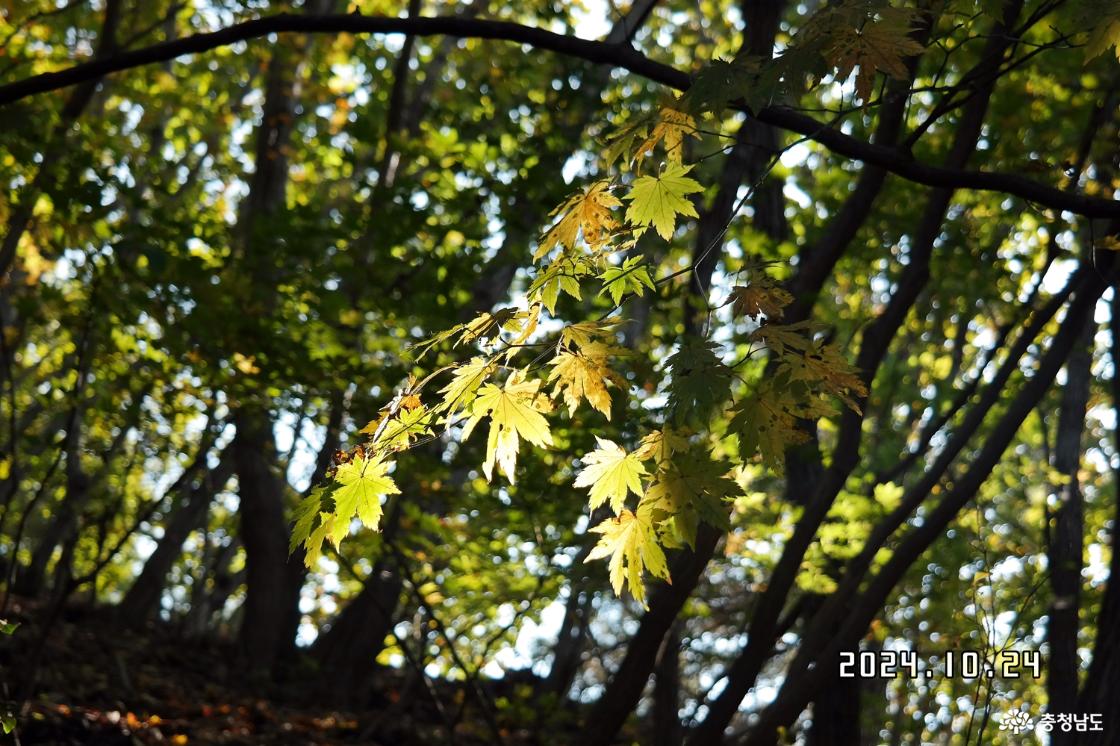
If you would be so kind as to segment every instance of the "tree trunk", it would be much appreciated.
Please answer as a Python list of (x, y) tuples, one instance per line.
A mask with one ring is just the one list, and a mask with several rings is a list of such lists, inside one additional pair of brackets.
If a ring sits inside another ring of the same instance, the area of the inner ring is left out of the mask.
[(653, 731), (651, 741), (652, 746), (680, 746), (682, 734), (679, 716), (680, 697), (679, 674), (679, 660), (681, 641), (681, 623), (679, 620), (664, 638), (655, 667), (655, 683), (653, 699)]
[[(286, 479), (279, 472), (268, 396), (257, 388), (257, 381), (245, 381), (232, 419), (237, 431), (231, 445), (239, 484), (241, 538), (246, 554), (246, 590), (239, 644), (253, 674), (266, 676), (279, 658), (287, 656), (294, 644), (293, 618), (298, 625), (299, 575), (288, 566), (288, 528), (285, 516)], [(270, 218), (285, 208), (288, 177), (288, 148), (294, 127), (297, 67), (309, 44), (306, 39), (292, 47), (277, 43), (268, 66), (261, 123), (255, 132), (254, 168), (247, 195), (239, 211), (237, 230), (241, 243), (241, 259), (251, 282), (252, 297), (246, 301), (249, 322), (264, 322), (273, 310), (277, 265), (272, 244), (261, 238)], [(309, 13), (322, 12), (332, 0), (310, 0), (303, 9)]]
[(314, 654), (320, 668), (321, 680), (319, 692), (324, 702), (344, 702), (353, 706), (362, 702), (378, 655), (383, 648), (385, 638), (392, 630), (403, 585), (400, 573), (388, 570), (382, 570), (369, 579), (361, 591), (336, 618), (314, 649)]
[(244, 568), (236, 573), (230, 573), (229, 567), (240, 546), (239, 540), (234, 539), (219, 548), (212, 562), (205, 566), (195, 581), (191, 596), (190, 607), (183, 622), (184, 634), (188, 637), (203, 637), (209, 632), (213, 616), (222, 610), (229, 597), (244, 580)]
[(295, 640), (285, 638), (281, 621), (297, 601), (287, 572), (288, 553), (287, 542), (288, 530), (283, 501), (286, 486), (283, 478), (275, 472), (276, 456), (271, 419), (265, 410), (239, 411), (234, 417), (236, 434), (231, 445), (238, 475), (240, 502), (240, 536), (246, 552), (246, 574), (247, 588), (240, 637), (240, 647), (254, 673), (267, 674), (280, 656), (285, 654)]
[[(142, 626), (158, 612), (167, 576), (182, 551), (183, 544), (192, 532), (205, 527), (211, 504), (216, 493), (222, 489), (232, 476), (233, 468), (232, 458), (226, 455), (213, 471), (207, 471), (198, 482), (192, 486), (190, 481), (184, 484), (181, 493), (188, 499), (181, 503), (166, 521), (163, 535), (157, 547), (147, 560), (142, 570), (118, 606), (117, 614), (122, 623), (134, 627)], [(205, 453), (199, 456), (204, 462)]]
[[(1048, 558), (1050, 583), (1052, 598), (1048, 616), (1047, 637), (1050, 650), (1047, 686), (1049, 713), (1070, 713), (1076, 710), (1079, 667), (1077, 643), (1083, 557), (1084, 511), (1078, 477), (1082, 449), (1081, 444), (1091, 379), (1092, 341), (1095, 326), (1090, 318), (1066, 365), (1066, 384), (1062, 390), (1053, 461), (1054, 469), (1067, 480), (1060, 490), (1058, 507), (1054, 515)], [(1074, 742), (1070, 734), (1057, 729), (1051, 735), (1052, 745), (1061, 746)]]

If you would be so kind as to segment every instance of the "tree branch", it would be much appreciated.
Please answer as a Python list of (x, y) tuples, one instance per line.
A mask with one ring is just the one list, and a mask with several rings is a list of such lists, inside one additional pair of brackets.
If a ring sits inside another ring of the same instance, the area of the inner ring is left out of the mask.
[[(692, 82), (688, 73), (650, 59), (628, 45), (583, 39), (511, 22), (450, 17), (415, 17), (406, 18), (332, 14), (310, 16), (281, 13), (239, 23), (213, 32), (200, 33), (94, 59), (60, 71), (41, 74), (0, 86), (0, 108), (28, 97), (82, 83), (113, 73), (278, 33), (328, 33), (437, 35), (507, 41), (582, 59), (592, 63), (616, 67), (679, 90), (686, 90)], [(757, 120), (811, 138), (834, 153), (880, 167), (910, 181), (934, 187), (1002, 192), (1046, 207), (1094, 218), (1120, 218), (1120, 202), (1070, 193), (1009, 173), (973, 171), (933, 166), (918, 161), (893, 148), (873, 144), (845, 134), (809, 116), (785, 107), (770, 106), (755, 113)]]

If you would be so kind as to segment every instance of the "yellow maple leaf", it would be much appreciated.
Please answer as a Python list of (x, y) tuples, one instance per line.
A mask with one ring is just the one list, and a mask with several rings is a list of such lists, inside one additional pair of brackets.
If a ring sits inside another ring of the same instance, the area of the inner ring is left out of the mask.
[(480, 420), (488, 416), (491, 421), (483, 470), (488, 481), (492, 479), (495, 463), (500, 473), (504, 473), (511, 483), (515, 483), (515, 468), (521, 437), (540, 448), (552, 445), (552, 439), (548, 423), (541, 413), (547, 402), (538, 396), (541, 380), (525, 381), (523, 371), (510, 376), (503, 388), (491, 383), (480, 387), (472, 408), (472, 415), (464, 428), (463, 440), (467, 439)]
[(669, 581), (670, 577), (666, 558), (657, 540), (656, 533), (648, 512), (639, 509), (638, 514), (625, 509), (616, 517), (605, 520), (589, 531), (603, 535), (584, 561), (588, 562), (610, 556), (609, 566), (610, 580), (616, 594), (621, 595), (623, 588), (628, 585), (631, 593), (637, 601), (647, 608), (643, 578), (643, 572), (648, 570), (653, 576)]
[(694, 118), (689, 114), (670, 107), (663, 107), (659, 113), (657, 122), (641, 145), (636, 150), (635, 161), (639, 163), (662, 142), (669, 163), (682, 164), (684, 137), (691, 137), (699, 139), (700, 135)]
[(351, 519), (356, 515), (364, 526), (377, 531), (382, 513), (380, 498), (401, 492), (387, 472), (392, 464), (376, 458), (369, 459), (359, 456), (339, 466), (332, 479), (340, 485), (331, 493), (335, 506), (328, 537), (337, 547), (349, 531)]
[(560, 214), (560, 218), (545, 235), (533, 256), (535, 261), (545, 257), (557, 244), (569, 249), (574, 248), (580, 234), (591, 249), (598, 250), (618, 225), (611, 212), (612, 209), (621, 206), (621, 202), (610, 191), (612, 184), (605, 179), (593, 183), (580, 192), (574, 195), (554, 211), (553, 215)]
[(586, 466), (577, 476), (573, 486), (580, 488), (590, 488), (589, 505), (593, 510), (609, 500), (612, 509), (616, 514), (621, 511), (627, 495), (630, 491), (639, 496), (642, 494), (642, 477), (647, 474), (646, 470), (640, 459), (634, 454), (629, 454), (621, 446), (610, 440), (597, 437), (598, 449), (581, 457)]
[(672, 238), (678, 215), (698, 217), (695, 207), (687, 197), (690, 194), (703, 191), (703, 187), (693, 179), (686, 176), (692, 167), (670, 164), (658, 177), (642, 176), (635, 180), (625, 198), (630, 201), (625, 217), (640, 233), (652, 226), (663, 239), (668, 240)]
[(687, 437), (683, 431), (667, 426), (661, 429), (652, 432), (643, 437), (636, 452), (639, 458), (643, 460), (653, 460), (655, 464), (659, 465), (671, 459), (674, 453), (684, 450), (689, 446)]
[(625, 380), (608, 366), (608, 358), (625, 353), (622, 349), (599, 342), (589, 341), (580, 347), (579, 351), (565, 350), (560, 352), (548, 363), (554, 367), (547, 382), (555, 382), (552, 394), (563, 396), (571, 417), (582, 399), (586, 399), (590, 405), (610, 419), (611, 415), (611, 398), (607, 386), (612, 383), (620, 388), (625, 387)]
[(1085, 20), (1090, 26), (1088, 39), (1085, 45), (1084, 52), (1084, 60), (1092, 60), (1114, 47), (1119, 60), (1120, 58), (1120, 3), (1114, 2), (1107, 3), (1094, 2), (1087, 4), (1089, 11), (1086, 15)]
[(450, 382), (440, 391), (444, 396), (442, 406), (447, 408), (449, 415), (459, 410), (467, 409), (473, 402), (478, 389), (496, 369), (495, 365), (483, 357), (476, 357), (467, 363), (461, 364), (455, 369)]

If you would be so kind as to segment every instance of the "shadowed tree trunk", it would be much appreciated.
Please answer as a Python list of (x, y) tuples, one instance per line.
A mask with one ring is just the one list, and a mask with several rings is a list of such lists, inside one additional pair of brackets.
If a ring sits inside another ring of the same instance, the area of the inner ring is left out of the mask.
[[(231, 446), (239, 486), (241, 539), (246, 553), (246, 591), (239, 645), (252, 671), (266, 675), (280, 657), (286, 657), (294, 644), (293, 609), (298, 607), (297, 573), (289, 568), (288, 537), (285, 503), (289, 488), (285, 477), (279, 470), (269, 398), (255, 380), (241, 382), (240, 402), (231, 419), (237, 430)], [(288, 152), (296, 117), (298, 67), (309, 46), (308, 38), (280, 40), (275, 46), (267, 68), (262, 118), (255, 134), (254, 171), (249, 183), (249, 192), (241, 206), (236, 231), (241, 241), (241, 259), (250, 279), (252, 296), (247, 302), (246, 315), (248, 322), (266, 327), (275, 301), (274, 290), (278, 268), (275, 245), (267, 239), (270, 220), (285, 209), (288, 178)], [(303, 9), (312, 15), (331, 8), (331, 0), (310, 0)]]
[[(1081, 575), (1083, 563), (1084, 507), (1078, 479), (1082, 449), (1081, 445), (1091, 380), (1092, 342), (1095, 326), (1090, 318), (1066, 366), (1066, 383), (1062, 389), (1052, 467), (1067, 481), (1060, 488), (1058, 506), (1053, 516), (1048, 553), (1049, 575), (1052, 598), (1048, 614), (1047, 641), (1050, 649), (1047, 685), (1049, 713), (1075, 712), (1078, 692), (1079, 658), (1077, 653), (1078, 621), (1081, 593)], [(1073, 743), (1072, 734), (1057, 729), (1051, 733), (1051, 743), (1057, 746)]]
[[(131, 626), (143, 625), (157, 613), (168, 574), (180, 555), (184, 543), (191, 533), (205, 527), (211, 504), (216, 494), (223, 489), (233, 473), (232, 457), (226, 455), (213, 470), (207, 469), (197, 481), (189, 480), (182, 486), (181, 495), (185, 497), (167, 520), (159, 543), (117, 608), (118, 617), (122, 622)], [(205, 462), (206, 453), (199, 457)]]
[(682, 738), (682, 731), (679, 717), (680, 695), (680, 684), (679, 679), (680, 669), (681, 624), (679, 620), (665, 637), (658, 655), (654, 673), (655, 681), (653, 700), (652, 734), (651, 743), (655, 746), (679, 746)]

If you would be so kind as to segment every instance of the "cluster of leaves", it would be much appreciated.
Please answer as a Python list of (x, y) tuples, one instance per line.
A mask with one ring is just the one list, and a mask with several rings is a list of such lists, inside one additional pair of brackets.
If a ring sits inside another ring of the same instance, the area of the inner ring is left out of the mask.
[[(680, 219), (698, 216), (693, 197), (704, 190), (684, 161), (684, 143), (699, 133), (697, 121), (682, 99), (663, 106), (655, 115), (624, 126), (608, 139), (603, 159), (613, 177), (586, 184), (557, 207), (534, 252), (536, 267), (523, 304), (490, 311), (436, 334), (416, 347), (418, 360), (436, 347), (466, 347), (482, 354), (438, 369), (421, 382), (411, 379), (363, 432), (369, 438), (333, 469), (330, 482), (316, 490), (299, 506), (291, 546), (304, 545), (309, 565), (318, 559), (324, 539), (339, 545), (356, 516), (365, 527), (378, 528), (382, 499), (399, 492), (391, 475), (397, 454), (424, 439), (455, 435), (464, 442), (484, 423), (488, 429), (482, 471), (489, 482), (499, 473), (514, 485), (523, 442), (542, 450), (555, 446), (549, 422), (560, 402), (570, 418), (585, 403), (608, 420), (630, 385), (620, 366), (627, 353), (620, 343), (618, 310), (630, 299), (642, 297), (682, 273), (653, 278), (654, 266), (637, 244), (647, 233), (671, 242)], [(793, 297), (760, 268), (723, 303), (747, 328), (747, 354), (739, 363), (727, 364), (723, 345), (703, 336), (685, 336), (665, 361), (664, 402), (660, 426), (644, 433), (630, 431), (634, 448), (600, 437), (596, 449), (583, 455), (574, 486), (588, 489), (588, 505), (592, 512), (606, 505), (613, 514), (590, 529), (601, 537), (587, 560), (609, 558), (610, 580), (617, 594), (627, 587), (636, 600), (645, 605), (644, 574), (670, 581), (664, 549), (694, 545), (700, 522), (727, 529), (729, 502), (742, 493), (732, 474), (756, 456), (780, 472), (785, 449), (799, 441), (795, 419), (829, 414), (834, 397), (853, 409), (866, 392), (859, 376), (809, 323), (782, 324), (782, 311)], [(581, 301), (586, 292), (610, 299), (609, 309), (597, 319), (564, 323), (556, 311), (562, 295)], [(768, 353), (767, 373), (751, 380), (736, 370), (762, 351)], [(427, 385), (439, 375), (450, 378), (427, 406), (420, 399)], [(715, 455), (721, 439), (738, 440), (737, 461)], [(729, 433), (715, 433), (712, 421), (729, 414)], [(660, 155), (657, 171), (649, 166)]]

